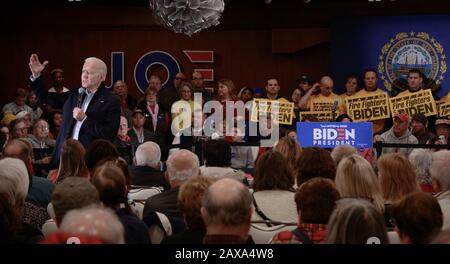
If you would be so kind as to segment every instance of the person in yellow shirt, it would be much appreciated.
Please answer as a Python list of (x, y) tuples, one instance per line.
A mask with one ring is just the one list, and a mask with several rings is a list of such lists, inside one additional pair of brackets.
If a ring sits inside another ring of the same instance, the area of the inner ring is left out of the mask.
[[(332, 78), (329, 76), (324, 76), (320, 79), (320, 83), (313, 84), (313, 88), (308, 91), (302, 98), (299, 103), (300, 109), (314, 111), (334, 111), (336, 117), (344, 112), (343, 105), (341, 99), (337, 94), (333, 93), (333, 88), (334, 84)], [(313, 92), (321, 91), (318, 94), (314, 95)], [(321, 106), (318, 105), (321, 104)]]
[(408, 85), (408, 89), (399, 93), (397, 96), (411, 95), (411, 94), (422, 90), (423, 86), (423, 76), (422, 72), (418, 69), (412, 69), (408, 71), (407, 79)]
[[(375, 95), (379, 93), (383, 93), (387, 94), (386, 92), (377, 87), (377, 75), (376, 71), (372, 69), (369, 69), (364, 71), (363, 78), (365, 88), (361, 90), (354, 95), (356, 96), (360, 96)], [(385, 126), (386, 120), (387, 119), (378, 119), (380, 120), (375, 120), (371, 121), (373, 125), (373, 134), (378, 134), (382, 133)]]

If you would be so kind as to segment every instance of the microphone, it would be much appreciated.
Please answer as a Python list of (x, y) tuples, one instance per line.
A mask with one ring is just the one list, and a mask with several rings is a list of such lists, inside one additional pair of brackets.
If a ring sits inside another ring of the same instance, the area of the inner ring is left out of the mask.
[(338, 101), (339, 100), (334, 100), (332, 107), (332, 112), (336, 112), (337, 111)]
[(77, 107), (80, 108), (81, 108), (83, 99), (83, 96), (86, 92), (85, 88), (81, 87), (78, 90), (78, 96)]

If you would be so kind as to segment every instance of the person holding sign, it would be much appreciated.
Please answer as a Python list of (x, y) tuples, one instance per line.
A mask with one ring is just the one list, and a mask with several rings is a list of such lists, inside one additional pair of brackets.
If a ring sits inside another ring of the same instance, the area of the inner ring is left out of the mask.
[[(308, 90), (308, 91), (302, 98), (299, 103), (300, 108), (304, 110), (308, 109), (313, 112), (318, 111), (324, 111), (333, 112), (335, 116), (334, 115), (332, 119), (344, 112), (342, 102), (338, 94), (333, 93), (333, 88), (334, 84), (332, 78), (329, 76), (324, 76), (320, 79), (320, 83), (314, 84), (312, 89)], [(317, 90), (321, 92), (319, 94), (313, 95)]]
[[(384, 94), (387, 98), (389, 98), (386, 92), (377, 87), (377, 74), (375, 70), (373, 69), (368, 69), (364, 71), (363, 77), (364, 85), (364, 89), (361, 90), (354, 95), (355, 97), (360, 96), (375, 96), (380, 94)], [(387, 119), (380, 119), (376, 120), (369, 120), (372, 122), (373, 126), (373, 134), (379, 134), (383, 132), (385, 126), (386, 120)]]
[(423, 86), (423, 76), (422, 72), (418, 69), (410, 69), (407, 76), (408, 88), (407, 90), (401, 92), (396, 96), (398, 96), (410, 95), (421, 90)]

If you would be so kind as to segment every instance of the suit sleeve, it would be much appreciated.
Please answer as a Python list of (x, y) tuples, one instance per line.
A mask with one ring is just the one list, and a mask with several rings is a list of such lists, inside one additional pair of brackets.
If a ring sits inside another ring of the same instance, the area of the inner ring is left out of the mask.
[(84, 121), (89, 129), (88, 130), (94, 138), (100, 138), (108, 140), (113, 140), (117, 134), (119, 128), (120, 122), (121, 109), (119, 101), (115, 96), (110, 96), (108, 99), (108, 106), (105, 115), (99, 116), (91, 116), (87, 115), (86, 119)]
[(30, 88), (35, 92), (37, 96), (39, 101), (42, 103), (47, 103), (48, 93), (48, 91), (44, 84), (41, 76), (38, 77), (38, 78), (33, 81), (31, 80), (29, 80)]

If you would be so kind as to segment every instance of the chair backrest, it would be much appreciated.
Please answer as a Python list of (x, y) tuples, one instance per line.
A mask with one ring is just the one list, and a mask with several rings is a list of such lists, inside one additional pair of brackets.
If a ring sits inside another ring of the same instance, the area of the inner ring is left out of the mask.
[(47, 220), (43, 225), (41, 230), (45, 238), (46, 238), (53, 233), (59, 230), (56, 224), (56, 221), (52, 219), (49, 220)]
[(171, 224), (169, 220), (166, 215), (158, 212), (155, 212), (161, 223), (161, 225), (155, 224), (149, 226), (149, 234), (152, 244), (160, 244), (163, 239), (165, 236), (169, 236), (173, 233)]
[(270, 227), (263, 223), (256, 223), (252, 222), (251, 225), (249, 234), (251, 235), (256, 245), (257, 244), (268, 244), (274, 236), (278, 233), (282, 231), (288, 231), (292, 230), (296, 228), (296, 223), (291, 223), (279, 224), (270, 226)]
[(158, 187), (138, 187), (140, 188), (135, 188), (130, 190), (128, 194), (128, 198), (135, 201), (145, 201), (150, 197), (157, 194), (161, 193), (161, 189)]
[(145, 205), (145, 203), (140, 201), (132, 201), (129, 203), (132, 210), (134, 214), (136, 214), (141, 221), (143, 218), (143, 213)]
[(399, 237), (396, 231), (389, 231), (388, 233), (388, 237), (390, 244), (401, 244)]

